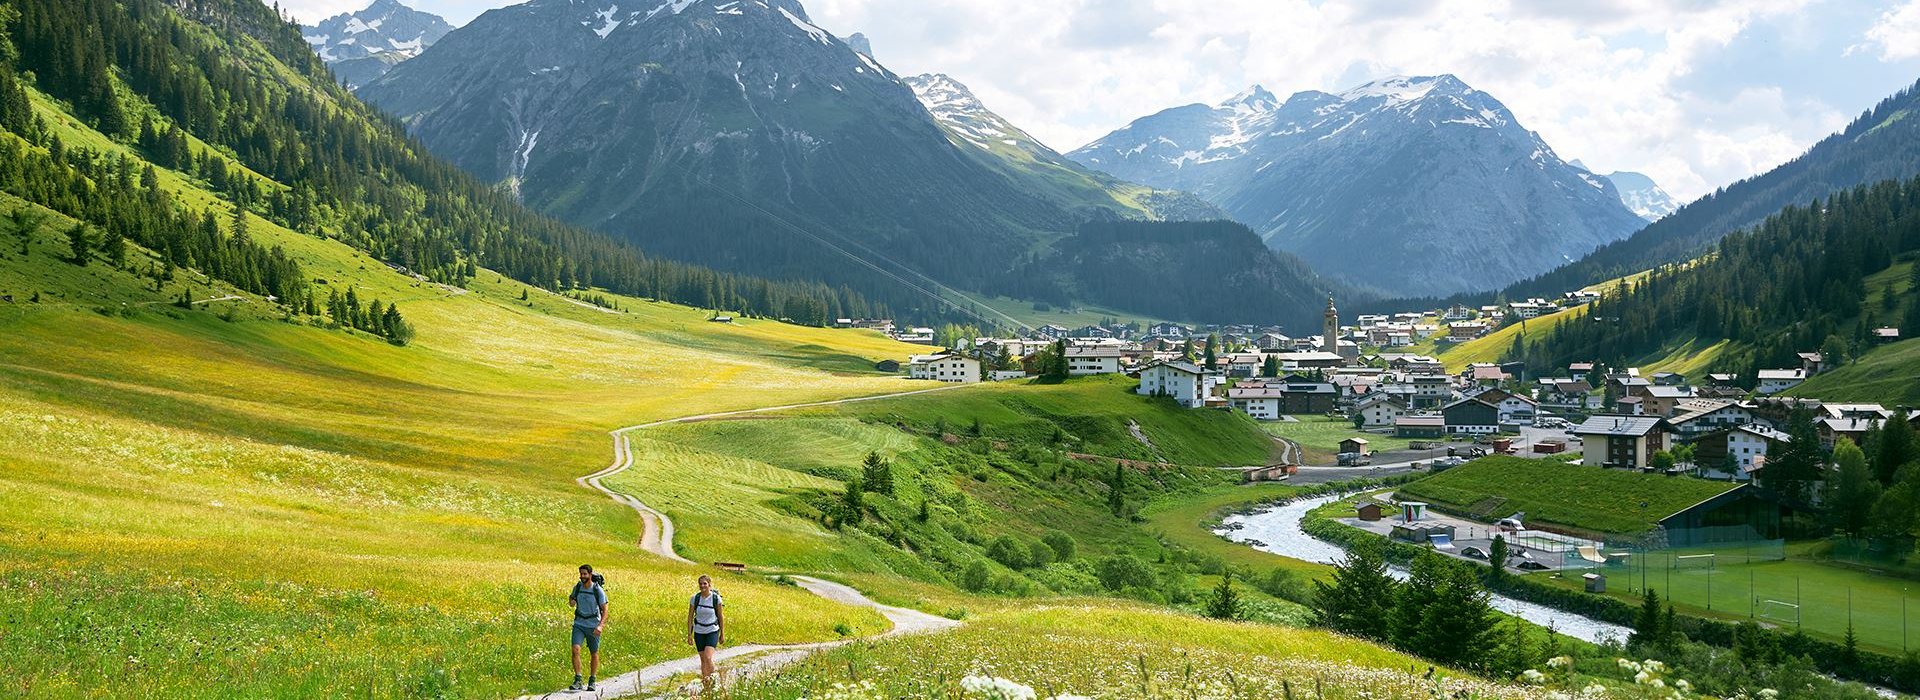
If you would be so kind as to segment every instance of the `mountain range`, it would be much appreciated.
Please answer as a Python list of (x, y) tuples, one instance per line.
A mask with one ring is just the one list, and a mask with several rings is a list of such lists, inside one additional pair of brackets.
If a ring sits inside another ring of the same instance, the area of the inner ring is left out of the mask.
[(413, 9), (394, 0), (375, 0), (359, 12), (338, 14), (311, 26), (301, 26), (302, 36), (331, 68), (338, 79), (350, 89), (363, 85), (390, 70), (392, 66), (416, 56), (453, 29), (441, 16)]
[(1562, 161), (1539, 136), (1523, 127), (1500, 101), (1450, 75), (1380, 79), (1337, 94), (1305, 90), (1282, 100), (1257, 85), (1217, 105), (1194, 104), (1168, 109), (1140, 119), (1068, 154), (1072, 159), (1125, 180), (1193, 192), (1254, 229), (1274, 248), (1296, 253), (1321, 272), (1392, 294), (1421, 295), (1485, 289), (1538, 274), (1633, 233), (1646, 223), (1623, 203), (1613, 182)]
[[(1023, 272), (1087, 220), (1220, 218), (1221, 211), (1189, 195), (1130, 183), (1090, 170), (1050, 150), (987, 109), (962, 84), (940, 75), (902, 79), (869, 55), (814, 24), (797, 1), (676, 0), (640, 10), (601, 0), (535, 0), (487, 12), (358, 91), (359, 96), (400, 118), (426, 147), (486, 181), (498, 182), (537, 210), (632, 241), (654, 254), (758, 274), (859, 286), (936, 283), (976, 291), (1032, 290), (1036, 278)], [(1043, 295), (1057, 300), (1075, 289), (1103, 289), (1066, 280)], [(1320, 280), (1287, 278), (1294, 291), (1319, 290)], [(1269, 314), (1295, 313), (1310, 323), (1310, 310), (1271, 309)]]

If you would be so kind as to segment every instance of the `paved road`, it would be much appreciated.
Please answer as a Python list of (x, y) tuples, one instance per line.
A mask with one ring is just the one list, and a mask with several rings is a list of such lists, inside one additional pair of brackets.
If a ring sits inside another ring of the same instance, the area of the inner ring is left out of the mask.
[[(877, 400), (954, 389), (960, 385), (835, 400), (738, 410), (681, 417), (630, 426), (612, 431), (614, 458), (608, 467), (575, 480), (582, 486), (593, 489), (638, 512), (644, 525), (640, 543), (642, 550), (677, 562), (694, 564), (673, 550), (674, 531), (671, 519), (632, 496), (609, 489), (602, 481), (635, 466), (627, 433), (656, 426), (786, 410)], [(864, 639), (886, 638), (899, 635), (938, 632), (956, 627), (962, 623), (916, 610), (877, 604), (849, 586), (811, 577), (795, 576), (794, 580), (807, 591), (836, 602), (873, 608), (893, 623), (890, 631)], [(653, 665), (601, 681), (595, 692), (561, 691), (525, 696), (521, 700), (556, 698), (610, 698), (637, 695), (650, 686), (682, 674), (699, 672), (698, 656), (689, 656)], [(807, 654), (858, 640), (847, 639), (816, 643), (785, 645), (743, 645), (724, 648), (717, 655), (717, 661), (753, 655), (751, 659), (728, 670), (734, 679), (782, 667), (803, 659)]]

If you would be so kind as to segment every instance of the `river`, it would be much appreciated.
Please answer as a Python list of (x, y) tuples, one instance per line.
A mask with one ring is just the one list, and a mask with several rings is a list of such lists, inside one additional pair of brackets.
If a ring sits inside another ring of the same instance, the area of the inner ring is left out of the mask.
[[(1344, 496), (1334, 495), (1299, 500), (1253, 513), (1232, 515), (1224, 520), (1221, 533), (1229, 539), (1269, 553), (1322, 564), (1337, 564), (1344, 556), (1345, 550), (1339, 546), (1313, 537), (1304, 532), (1300, 524), (1308, 512)], [(1610, 639), (1624, 641), (1630, 632), (1629, 628), (1497, 594), (1490, 594), (1492, 606), (1501, 611), (1543, 626), (1551, 626), (1561, 633), (1598, 643)], [(1391, 567), (1389, 573), (1403, 580), (1408, 576), (1403, 568)]]

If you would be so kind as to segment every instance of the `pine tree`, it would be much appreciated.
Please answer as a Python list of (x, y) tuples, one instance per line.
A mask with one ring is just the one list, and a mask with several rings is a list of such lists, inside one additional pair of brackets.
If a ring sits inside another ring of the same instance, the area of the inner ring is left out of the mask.
[(109, 229), (101, 243), (100, 248), (112, 265), (117, 268), (123, 268), (126, 264), (126, 238), (116, 229)]
[(871, 450), (863, 462), (862, 478), (869, 490), (891, 497), (895, 494), (892, 472), (890, 462)]
[(1629, 645), (1636, 646), (1655, 644), (1664, 638), (1662, 631), (1661, 600), (1655, 589), (1649, 588), (1644, 591), (1642, 605), (1636, 616), (1628, 641)]
[(839, 521), (844, 524), (857, 525), (863, 521), (865, 513), (864, 496), (864, 488), (861, 480), (856, 477), (847, 482), (842, 495), (841, 510)]
[(70, 260), (74, 265), (86, 266), (92, 256), (93, 245), (88, 227), (85, 223), (77, 223), (68, 229), (67, 236), (70, 249)]
[(1318, 624), (1342, 632), (1379, 641), (1389, 640), (1391, 632), (1389, 612), (1400, 584), (1389, 575), (1378, 543), (1366, 542), (1349, 550), (1333, 572), (1330, 581), (1315, 581), (1314, 607)]
[[(1916, 445), (1915, 433), (1909, 420), (1909, 415), (1905, 408), (1897, 411), (1877, 431), (1877, 441), (1872, 456), (1874, 476), (1883, 484), (1891, 485), (1899, 468), (1920, 457), (1920, 445)], [(1920, 297), (1916, 297), (1916, 306), (1920, 306)], [(1914, 326), (1915, 332), (1920, 332), (1920, 326)]]
[(1125, 517), (1125, 499), (1124, 494), (1125, 480), (1123, 466), (1116, 461), (1109, 486), (1108, 505), (1110, 512), (1116, 517)]
[(1504, 535), (1496, 534), (1489, 548), (1489, 569), (1487, 577), (1490, 586), (1497, 587), (1504, 582), (1507, 574), (1504, 563), (1507, 558), (1509, 547)]
[(1210, 333), (1205, 340), (1204, 351), (1204, 356), (1205, 368), (1210, 371), (1214, 371), (1218, 370), (1218, 335)]
[(1275, 378), (1279, 376), (1281, 371), (1281, 365), (1277, 354), (1267, 354), (1262, 364), (1261, 375), (1264, 377)]
[(1216, 619), (1231, 620), (1240, 618), (1242, 610), (1242, 604), (1237, 592), (1233, 588), (1233, 572), (1229, 569), (1223, 571), (1221, 580), (1206, 603), (1205, 612), (1207, 616)]

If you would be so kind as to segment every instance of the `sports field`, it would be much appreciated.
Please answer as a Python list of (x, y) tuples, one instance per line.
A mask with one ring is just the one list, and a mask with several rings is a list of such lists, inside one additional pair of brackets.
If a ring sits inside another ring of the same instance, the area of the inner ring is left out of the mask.
[[(1920, 586), (1901, 578), (1877, 575), (1870, 571), (1804, 558), (1809, 543), (1789, 544), (1786, 559), (1769, 561), (1779, 550), (1761, 542), (1750, 549), (1734, 544), (1716, 550), (1698, 549), (1657, 552), (1628, 567), (1608, 568), (1608, 595), (1638, 603), (1643, 588), (1650, 588), (1672, 601), (1679, 611), (1730, 619), (1753, 619), (1762, 623), (1805, 632), (1836, 641), (1844, 637), (1850, 619), (1863, 648), (1897, 654), (1908, 648), (1920, 648)], [(1558, 582), (1575, 589), (1581, 584), (1578, 576), (1570, 574)]]

